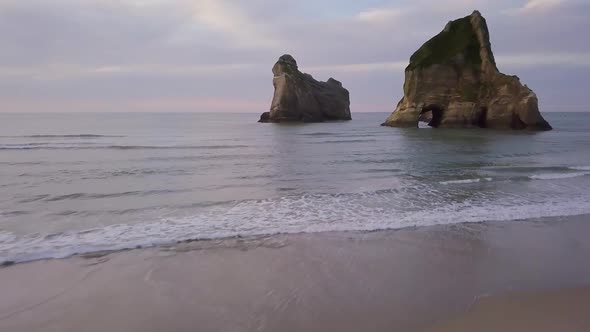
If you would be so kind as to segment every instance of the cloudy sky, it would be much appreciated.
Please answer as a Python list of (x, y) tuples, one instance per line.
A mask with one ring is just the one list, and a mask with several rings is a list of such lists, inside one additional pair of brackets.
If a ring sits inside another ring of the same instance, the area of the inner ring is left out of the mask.
[(322, 80), (335, 77), (351, 91), (352, 112), (391, 111), (402, 94), (403, 72), (409, 57), (421, 44), (440, 31), (448, 20), (468, 15), (476, 8), (488, 19), (494, 52), (501, 71), (517, 75), (539, 95), (542, 111), (590, 111), (586, 98), (590, 90), (590, 0), (219, 0), (0, 0), (0, 112), (92, 111), (122, 112), (127, 111), (261, 112), (268, 109), (273, 92), (271, 67), (280, 55), (290, 52), (297, 60), (301, 69)]

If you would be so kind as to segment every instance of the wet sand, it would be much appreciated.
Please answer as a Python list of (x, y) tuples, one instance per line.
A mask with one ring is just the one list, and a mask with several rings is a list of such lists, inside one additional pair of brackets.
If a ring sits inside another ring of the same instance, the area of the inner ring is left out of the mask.
[[(489, 325), (505, 317), (519, 317), (528, 321), (549, 317), (548, 312), (559, 318), (566, 313), (559, 304), (568, 304), (574, 308), (588, 308), (590, 279), (590, 219), (585, 216), (575, 218), (442, 226), (366, 233), (352, 232), (290, 235), (184, 243), (173, 247), (137, 250), (101, 255), (18, 264), (0, 269), (0, 331), (30, 332), (35, 331), (288, 331), (421, 331), (439, 327), (432, 331), (471, 330), (486, 331), (477, 324)], [(570, 331), (588, 331), (587, 320), (577, 325), (553, 330)], [(500, 310), (507, 303), (512, 306), (511, 316), (505, 316)], [(546, 304), (535, 311), (528, 303)]]
[(563, 289), (557, 290), (505, 295), (481, 299), (468, 312), (428, 330), (427, 332), (466, 332), (470, 331), (489, 332), (497, 331), (512, 332), (532, 331), (537, 332), (572, 331), (590, 331), (590, 287), (585, 288)]

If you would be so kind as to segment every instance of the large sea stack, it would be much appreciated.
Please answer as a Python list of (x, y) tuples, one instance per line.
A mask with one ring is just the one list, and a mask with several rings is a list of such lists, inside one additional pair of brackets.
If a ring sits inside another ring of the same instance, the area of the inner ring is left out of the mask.
[(325, 82), (316, 81), (310, 74), (300, 72), (296, 60), (290, 55), (282, 55), (272, 69), (274, 75), (273, 84), (275, 89), (270, 111), (262, 114), (259, 122), (322, 122), (328, 120), (351, 120), (349, 93), (340, 82), (332, 78)]
[(410, 63), (405, 71), (404, 96), (393, 113), (389, 116), (383, 125), (395, 127), (417, 127), (418, 120), (423, 113), (431, 112), (430, 127), (464, 127), (501, 128), (540, 130), (548, 130), (552, 129), (539, 112), (537, 97), (533, 91), (521, 83), (518, 77), (506, 75), (499, 72), (491, 48), (486, 20), (475, 10), (471, 15), (448, 23), (442, 32), (427, 42), (411, 56)]

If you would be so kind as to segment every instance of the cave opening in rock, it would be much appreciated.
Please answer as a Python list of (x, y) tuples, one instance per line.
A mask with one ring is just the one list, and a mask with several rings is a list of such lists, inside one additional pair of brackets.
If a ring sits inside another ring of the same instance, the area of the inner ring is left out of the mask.
[(437, 105), (430, 105), (423, 108), (420, 114), (421, 119), (422, 118), (430, 118), (430, 120), (427, 125), (434, 128), (438, 128), (441, 123), (443, 115), (443, 108)]
[(480, 128), (487, 128), (487, 114), (488, 112), (487, 107), (481, 107), (477, 117), (475, 125), (479, 127)]

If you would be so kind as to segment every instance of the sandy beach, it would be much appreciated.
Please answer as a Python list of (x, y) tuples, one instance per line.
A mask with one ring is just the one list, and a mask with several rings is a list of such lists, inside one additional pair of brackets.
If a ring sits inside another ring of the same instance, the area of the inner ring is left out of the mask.
[(0, 332), (577, 332), (590, 332), (590, 53), (590, 0), (459, 1), (455, 0), (290, 1), (202, 0), (0, 0), (0, 270)]
[(429, 332), (472, 331), (488, 332), (495, 331), (513, 332), (528, 331), (542, 332), (559, 331), (590, 331), (590, 319), (587, 314), (590, 307), (590, 287), (584, 288), (577, 288), (513, 294), (491, 297), (482, 299), (465, 313), (459, 316), (428, 330)]
[[(388, 331), (491, 331), (589, 331), (590, 317), (584, 314), (590, 302), (590, 249), (588, 216), (573, 218), (440, 226), (393, 231), (320, 233), (188, 242), (174, 246), (18, 264), (0, 269), (0, 331), (28, 332), (37, 331)], [(551, 319), (555, 325), (544, 324)]]

